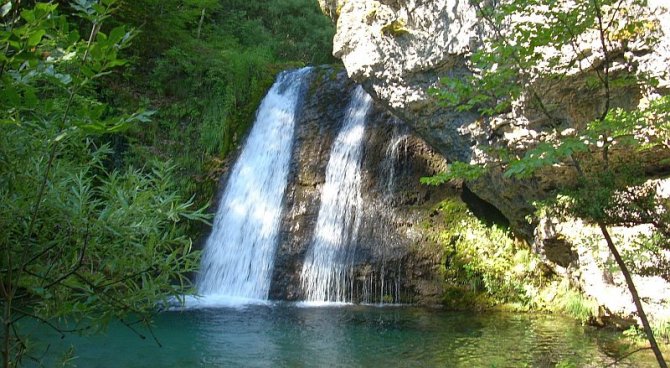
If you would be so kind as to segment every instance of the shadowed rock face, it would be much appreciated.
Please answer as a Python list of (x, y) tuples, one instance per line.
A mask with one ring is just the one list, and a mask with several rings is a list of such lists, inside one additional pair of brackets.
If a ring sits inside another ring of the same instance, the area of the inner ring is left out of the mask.
[[(445, 169), (446, 161), (421, 140), (412, 134), (404, 124), (376, 104), (370, 112), (367, 119), (362, 168), (362, 191), (363, 209), (353, 269), (353, 301), (374, 303), (385, 302), (414, 302), (422, 304), (440, 303), (442, 286), (439, 267), (442, 262), (442, 253), (439, 247), (431, 246), (419, 223), (427, 215), (430, 205), (450, 194), (448, 190), (420, 185), (419, 178)], [(321, 190), (324, 184), (326, 168), (334, 140), (341, 128), (350, 94), (356, 85), (342, 72), (336, 72), (328, 67), (315, 70), (297, 123), (293, 158), (285, 200), (281, 234), (270, 295), (270, 299), (299, 300), (304, 298), (300, 277), (305, 254), (310, 244), (319, 212)]]

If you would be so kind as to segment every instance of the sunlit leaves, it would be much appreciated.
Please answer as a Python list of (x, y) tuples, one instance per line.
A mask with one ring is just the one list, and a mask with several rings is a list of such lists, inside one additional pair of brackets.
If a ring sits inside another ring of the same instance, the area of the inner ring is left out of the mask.
[[(190, 286), (184, 274), (196, 268), (198, 253), (191, 251), (191, 241), (185, 234), (190, 221), (207, 221), (203, 209), (193, 209), (193, 202), (177, 194), (170, 165), (166, 163), (147, 163), (141, 168), (118, 170), (111, 168), (112, 150), (104, 143), (109, 136), (150, 121), (153, 112), (142, 109), (134, 112), (124, 112), (105, 103), (98, 96), (98, 79), (126, 64), (120, 53), (132, 40), (134, 32), (123, 26), (104, 28), (100, 22), (109, 17), (116, 4), (115, 0), (76, 0), (72, 6), (83, 19), (76, 23), (60, 12), (56, 3), (38, 2), (31, 7), (26, 5), (18, 12), (6, 3), (2, 8), (0, 67), (0, 173), (0, 247), (2, 251), (0, 277), (4, 286), (3, 303), (14, 306), (7, 323), (28, 317), (66, 324), (73, 320), (89, 325), (103, 325), (113, 318), (122, 318), (132, 314), (144, 318), (169, 296), (186, 291)], [(4, 337), (13, 351), (2, 350), (5, 357), (18, 361), (23, 351), (14, 333)], [(88, 31), (84, 40), (76, 30), (79, 26)]]
[(447, 171), (438, 174), (431, 177), (425, 177), (421, 178), (421, 183), (431, 185), (439, 185), (452, 180), (462, 179), (460, 180), (475, 180), (477, 179), (486, 173), (486, 169), (482, 166), (478, 165), (473, 165), (458, 161), (450, 163)]
[(89, 111), (93, 114), (87, 119), (78, 124), (78, 127), (82, 129), (84, 132), (93, 134), (120, 133), (139, 123), (147, 123), (151, 121), (151, 117), (156, 111), (139, 111), (132, 114), (118, 117), (106, 118), (108, 119), (103, 118), (99, 114), (103, 112), (97, 109)]
[(504, 174), (505, 177), (527, 178), (531, 177), (536, 171), (542, 168), (563, 162), (567, 158), (576, 153), (583, 152), (588, 149), (588, 145), (581, 139), (571, 137), (563, 139), (555, 144), (544, 142), (537, 144), (534, 148), (527, 151), (523, 158), (510, 161)]

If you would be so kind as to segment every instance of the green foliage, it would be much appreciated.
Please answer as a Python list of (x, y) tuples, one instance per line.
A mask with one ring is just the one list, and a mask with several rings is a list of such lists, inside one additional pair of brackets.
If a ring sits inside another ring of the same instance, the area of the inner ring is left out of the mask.
[(566, 314), (586, 323), (592, 320), (598, 314), (598, 304), (570, 286), (567, 280), (557, 281), (545, 270), (540, 260), (524, 242), (517, 240), (506, 230), (493, 226), (486, 226), (471, 214), (463, 202), (454, 199), (441, 202), (436, 209), (444, 229), (435, 239), (443, 247), (446, 261), (444, 271), (445, 282), (444, 304), (452, 308), (510, 308), (515, 311), (540, 310), (547, 310)]
[(425, 177), (421, 178), (421, 183), (429, 185), (439, 185), (457, 179), (469, 180), (471, 181), (479, 178), (486, 173), (486, 169), (482, 166), (469, 164), (458, 161), (451, 163), (448, 167), (448, 171), (439, 173), (431, 177)]
[(558, 294), (555, 301), (555, 308), (569, 315), (585, 324), (592, 320), (598, 313), (599, 304), (593, 300), (587, 297), (575, 290), (571, 288), (565, 282), (558, 286)]
[(442, 219), (445, 230), (440, 233), (436, 240), (444, 247), (446, 261), (444, 273), (448, 287), (444, 301), (446, 305), (453, 307), (464, 307), (472, 304), (487, 307), (502, 304), (515, 304), (522, 309), (534, 307), (541, 304), (538, 300), (539, 291), (543, 284), (538, 258), (531, 253), (526, 244), (514, 239), (508, 231), (494, 226), (489, 227), (483, 224), (470, 213), (463, 202), (454, 199), (442, 202), (436, 209)]
[(3, 87), (0, 92), (0, 203), (0, 298), (3, 310), (2, 353), (4, 367), (18, 365), (29, 347), (14, 324), (25, 319), (34, 319), (62, 332), (75, 326), (77, 330), (100, 328), (113, 319), (139, 318), (140, 322), (148, 325), (150, 315), (163, 303), (188, 291), (191, 286), (185, 275), (196, 268), (198, 253), (191, 251), (191, 240), (187, 235), (190, 222), (207, 220), (202, 208), (194, 211), (192, 200), (187, 200), (177, 193), (171, 167), (165, 163), (152, 162), (139, 168), (111, 168), (110, 160), (112, 152), (106, 142), (137, 125), (147, 124), (153, 112), (141, 109), (129, 112), (116, 109), (99, 98), (96, 92), (102, 80), (128, 62), (119, 56), (135, 35), (123, 25), (104, 30), (102, 24), (119, 4), (116, 0), (85, 1), (77, 0), (70, 7), (82, 28), (88, 28), (88, 36), (82, 39), (73, 19), (56, 4), (37, 2), (33, 7), (13, 8), (18, 2), (4, 3), (0, 40), (4, 50), (0, 55), (0, 78)]
[(222, 2), (217, 0), (123, 0), (118, 3), (119, 7), (114, 20), (137, 27), (141, 33), (136, 41), (132, 52), (141, 56), (143, 60), (159, 56), (174, 45), (178, 45), (191, 40), (196, 36), (200, 19), (203, 13), (207, 28), (211, 26), (213, 15), (222, 9)]
[[(158, 302), (187, 291), (190, 284), (184, 275), (197, 267), (197, 253), (191, 251), (191, 241), (185, 234), (187, 221), (206, 219), (201, 210), (191, 210), (192, 203), (179, 197), (175, 192), (171, 168), (165, 163), (153, 163), (143, 170), (134, 169), (107, 172), (103, 164), (110, 151), (105, 145), (99, 148), (83, 135), (73, 135), (61, 141), (60, 157), (50, 171), (49, 180), (41, 201), (39, 214), (33, 215), (35, 193), (46, 170), (49, 146), (42, 144), (52, 132), (39, 125), (29, 125), (4, 127), (0, 152), (12, 158), (12, 163), (23, 170), (3, 171), (11, 176), (2, 185), (1, 225), (5, 230), (2, 235), (3, 269), (20, 273), (14, 284), (21, 297), (12, 300), (16, 313), (45, 319), (86, 320), (93, 323), (106, 323), (112, 318), (124, 318), (130, 313), (144, 313), (154, 311)], [(21, 155), (11, 152), (14, 145), (19, 145), (26, 150)], [(13, 275), (6, 270), (3, 274), (5, 280)]]
[(335, 29), (310, 0), (276, 0), (265, 2), (202, 0), (75, 0), (49, 2), (1, 1), (0, 58), (0, 131), (0, 226), (4, 226), (0, 241), (0, 294), (4, 310), (4, 367), (20, 360), (31, 346), (11, 324), (22, 319), (35, 319), (62, 331), (74, 326), (77, 330), (101, 327), (114, 318), (133, 325), (131, 318), (148, 325), (150, 314), (170, 298), (177, 297), (191, 289), (186, 274), (196, 269), (198, 252), (192, 252), (190, 236), (210, 217), (197, 207), (211, 199), (226, 156), (242, 141), (259, 103), (279, 70), (291, 66), (332, 61), (330, 43)]
[[(663, 340), (667, 345), (670, 341), (670, 319), (666, 318), (662, 318), (652, 323), (651, 327), (654, 331), (654, 335)], [(636, 326), (632, 326), (624, 332), (624, 335), (635, 342), (641, 345), (647, 345), (646, 337), (644, 331)]]
[(510, 161), (504, 174), (505, 177), (526, 178), (532, 177), (535, 172), (545, 167), (553, 165), (562, 162), (576, 153), (585, 152), (588, 148), (586, 143), (580, 139), (572, 138), (566, 138), (556, 143), (540, 142), (536, 146), (525, 153), (524, 157)]
[[(630, 111), (620, 108), (610, 109), (603, 118), (592, 122), (580, 133), (579, 137), (570, 136), (557, 138), (554, 142), (542, 142), (526, 152), (523, 158), (509, 161), (505, 175), (506, 177), (528, 178), (541, 168), (560, 163), (581, 153), (599, 153), (603, 154), (605, 149), (633, 149), (641, 152), (664, 145), (665, 136), (653, 133), (666, 131), (670, 120), (668, 114), (670, 110), (670, 96), (663, 96), (651, 102), (648, 107)], [(617, 162), (618, 167), (606, 166), (601, 170), (592, 172), (593, 176), (605, 176), (595, 180), (603, 181), (612, 180), (612, 175), (628, 170), (626, 162)], [(628, 175), (622, 179), (629, 178), (626, 183), (620, 183), (619, 188), (636, 183), (630, 181), (633, 177), (641, 178), (641, 175)]]
[(176, 166), (180, 191), (190, 196), (195, 195), (196, 203), (205, 204), (214, 196), (225, 159), (242, 141), (254, 119), (255, 110), (280, 70), (312, 63), (327, 63), (335, 61), (331, 55), (334, 26), (320, 11), (316, 2), (308, 0), (275, 0), (263, 2), (231, 0), (222, 1), (206, 0), (140, 0), (121, 2), (118, 21), (139, 27), (140, 32), (134, 41), (134, 47), (125, 52), (137, 61), (133, 69), (128, 72), (120, 86), (118, 78), (109, 82), (115, 89), (107, 98), (118, 106), (151, 106), (158, 111), (153, 123), (133, 132), (130, 138), (133, 143), (125, 159), (139, 164), (157, 155), (165, 159), (172, 159)]

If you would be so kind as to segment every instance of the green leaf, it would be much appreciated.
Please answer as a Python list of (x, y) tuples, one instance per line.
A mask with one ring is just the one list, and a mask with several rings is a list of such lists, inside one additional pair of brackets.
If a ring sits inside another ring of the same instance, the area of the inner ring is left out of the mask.
[(35, 14), (40, 18), (46, 18), (57, 9), (58, 5), (59, 4), (48, 2), (39, 2), (35, 4)]
[(46, 33), (46, 30), (42, 29), (40, 29), (32, 33), (28, 39), (28, 47), (31, 48), (36, 46), (41, 42), (42, 38)]
[(481, 165), (470, 164), (458, 161), (457, 161), (450, 164), (447, 171), (430, 177), (423, 177), (419, 180), (422, 184), (433, 185), (439, 185), (452, 180), (459, 179), (472, 181), (478, 179), (486, 173), (486, 168)]
[(0, 95), (3, 101), (13, 107), (19, 106), (20, 102), (20, 96), (15, 86), (11, 84), (6, 84), (2, 90)]
[(151, 121), (151, 116), (152, 116), (157, 113), (155, 112), (157, 111), (149, 110), (142, 110), (144, 111), (140, 111), (133, 114), (130, 119), (127, 120), (132, 121), (139, 121), (145, 123), (147, 123)]
[(84, 16), (88, 16), (92, 15), (96, 12), (95, 11), (92, 7), (95, 2), (94, 0), (73, 0), (70, 5), (70, 6), (76, 10), (80, 11)]
[(21, 12), (21, 18), (23, 18), (26, 22), (31, 23), (35, 21), (36, 20), (35, 13), (33, 10), (29, 10), (27, 9), (22, 11)]
[(26, 108), (31, 109), (37, 106), (38, 106), (39, 102), (38, 98), (33, 88), (26, 88), (24, 91), (24, 104)]
[(110, 44), (116, 44), (123, 40), (126, 36), (127, 34), (124, 26), (120, 26), (115, 28), (110, 32), (108, 40), (109, 39)]

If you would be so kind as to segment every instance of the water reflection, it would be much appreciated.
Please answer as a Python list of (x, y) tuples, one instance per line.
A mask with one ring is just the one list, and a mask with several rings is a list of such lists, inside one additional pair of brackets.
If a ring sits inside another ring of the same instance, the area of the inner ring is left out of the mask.
[[(563, 364), (579, 367), (601, 367), (614, 361), (613, 352), (622, 346), (613, 333), (583, 327), (571, 320), (556, 316), (494, 313), (481, 314), (461, 313), (406, 307), (381, 308), (357, 305), (310, 308), (284, 304), (269, 305), (251, 305), (243, 309), (204, 309), (165, 313), (159, 317), (154, 331), (164, 347), (158, 347), (151, 339), (140, 340), (123, 326), (113, 326), (107, 335), (88, 338), (67, 337), (64, 341), (53, 335), (51, 352), (62, 351), (70, 344), (75, 344), (79, 358), (75, 363), (81, 367), (351, 367), (551, 367)], [(647, 351), (633, 355), (632, 359), (617, 363), (617, 367), (654, 367), (654, 357)]]

